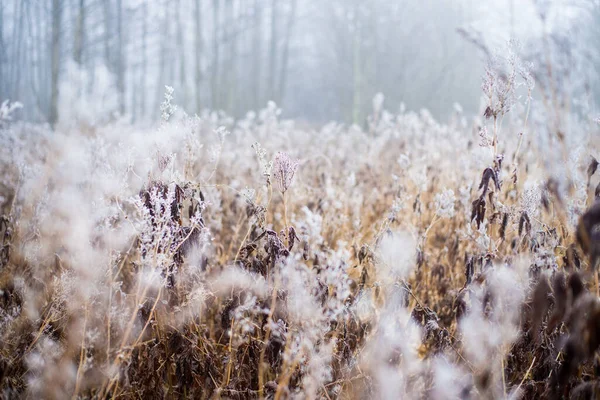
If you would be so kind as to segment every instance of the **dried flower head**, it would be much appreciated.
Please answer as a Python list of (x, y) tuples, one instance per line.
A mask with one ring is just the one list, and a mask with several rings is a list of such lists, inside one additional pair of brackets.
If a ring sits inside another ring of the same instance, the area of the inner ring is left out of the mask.
[(436, 194), (435, 198), (435, 202), (436, 212), (440, 217), (445, 218), (452, 218), (455, 213), (454, 206), (456, 199), (453, 190), (449, 189), (446, 189), (441, 192)]
[(214, 132), (218, 137), (221, 144), (224, 142), (226, 136), (227, 136), (231, 133), (223, 126), (219, 126), (218, 128), (214, 130)]
[(298, 161), (291, 158), (288, 153), (284, 152), (278, 152), (275, 156), (273, 164), (273, 174), (274, 178), (278, 185), (281, 193), (285, 193), (291, 185), (296, 171), (299, 165)]
[(177, 107), (171, 103), (173, 99), (174, 88), (166, 85), (165, 88), (164, 100), (160, 107), (161, 113), (162, 118), (165, 122), (169, 120), (171, 116), (175, 113)]
[(266, 178), (267, 184), (270, 184), (270, 179), (272, 171), (273, 165), (273, 161), (267, 161), (267, 151), (261, 146), (259, 142), (255, 142), (252, 147), (255, 151), (260, 167), (261, 167), (262, 175)]
[(492, 137), (488, 134), (487, 127), (483, 126), (485, 127), (479, 129), (479, 139), (480, 137), (479, 146), (482, 147), (493, 147), (493, 137)]

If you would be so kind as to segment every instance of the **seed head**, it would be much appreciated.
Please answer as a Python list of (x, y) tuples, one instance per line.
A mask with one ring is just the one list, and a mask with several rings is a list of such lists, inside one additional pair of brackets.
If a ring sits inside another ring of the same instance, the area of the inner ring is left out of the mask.
[(285, 193), (291, 185), (296, 171), (299, 165), (298, 161), (291, 158), (288, 153), (284, 152), (278, 152), (275, 156), (273, 166), (273, 176), (279, 187), (280, 193)]

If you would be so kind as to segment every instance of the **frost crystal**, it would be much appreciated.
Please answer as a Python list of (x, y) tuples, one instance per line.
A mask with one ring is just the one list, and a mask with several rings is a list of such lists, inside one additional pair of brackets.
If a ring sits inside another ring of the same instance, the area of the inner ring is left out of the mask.
[(18, 102), (9, 103), (6, 99), (0, 106), (0, 128), (9, 123), (12, 119), (12, 113), (18, 109), (22, 108), (22, 104)]
[(261, 146), (259, 142), (255, 142), (252, 147), (255, 151), (259, 164), (261, 168), (262, 174), (266, 179), (269, 184), (273, 165), (273, 161), (267, 161), (267, 153), (265, 149)]
[(161, 112), (161, 116), (164, 121), (168, 121), (175, 111), (177, 107), (171, 104), (171, 102), (173, 99), (174, 88), (166, 85), (165, 88), (164, 100), (160, 107)]
[(436, 211), (437, 215), (443, 218), (451, 218), (455, 215), (454, 205), (456, 200), (454, 192), (450, 189), (447, 189), (435, 195), (435, 203)]

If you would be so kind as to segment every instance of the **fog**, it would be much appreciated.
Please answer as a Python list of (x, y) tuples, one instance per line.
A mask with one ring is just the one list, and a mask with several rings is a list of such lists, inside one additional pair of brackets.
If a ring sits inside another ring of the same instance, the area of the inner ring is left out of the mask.
[(363, 125), (377, 93), (384, 94), (386, 107), (393, 112), (426, 108), (437, 118), (447, 118), (459, 104), (467, 114), (481, 113), (481, 76), (493, 51), (502, 51), (510, 39), (518, 41), (520, 56), (538, 69), (556, 68), (555, 75), (568, 80), (569, 91), (587, 93), (589, 99), (596, 100), (600, 91), (595, 71), (600, 65), (598, 58), (600, 3), (595, 0), (547, 1), (403, 0), (170, 0), (0, 0), (0, 100), (20, 101), (24, 106), (15, 117), (35, 122), (84, 121), (94, 124), (119, 117), (134, 123), (159, 120), (165, 84), (174, 88), (174, 102), (190, 116), (208, 109), (221, 110), (237, 119), (274, 101), (283, 111), (283, 116), (314, 124), (335, 120)]
[(5, 399), (431, 399), (527, 399), (594, 398), (600, 391), (600, 170), (600, 81), (600, 0), (0, 0), (0, 398)]

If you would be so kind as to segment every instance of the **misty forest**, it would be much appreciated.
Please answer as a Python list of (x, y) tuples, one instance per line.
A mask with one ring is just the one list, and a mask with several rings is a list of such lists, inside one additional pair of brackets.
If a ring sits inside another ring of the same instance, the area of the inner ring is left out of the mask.
[(600, 0), (0, 0), (0, 399), (600, 399)]

